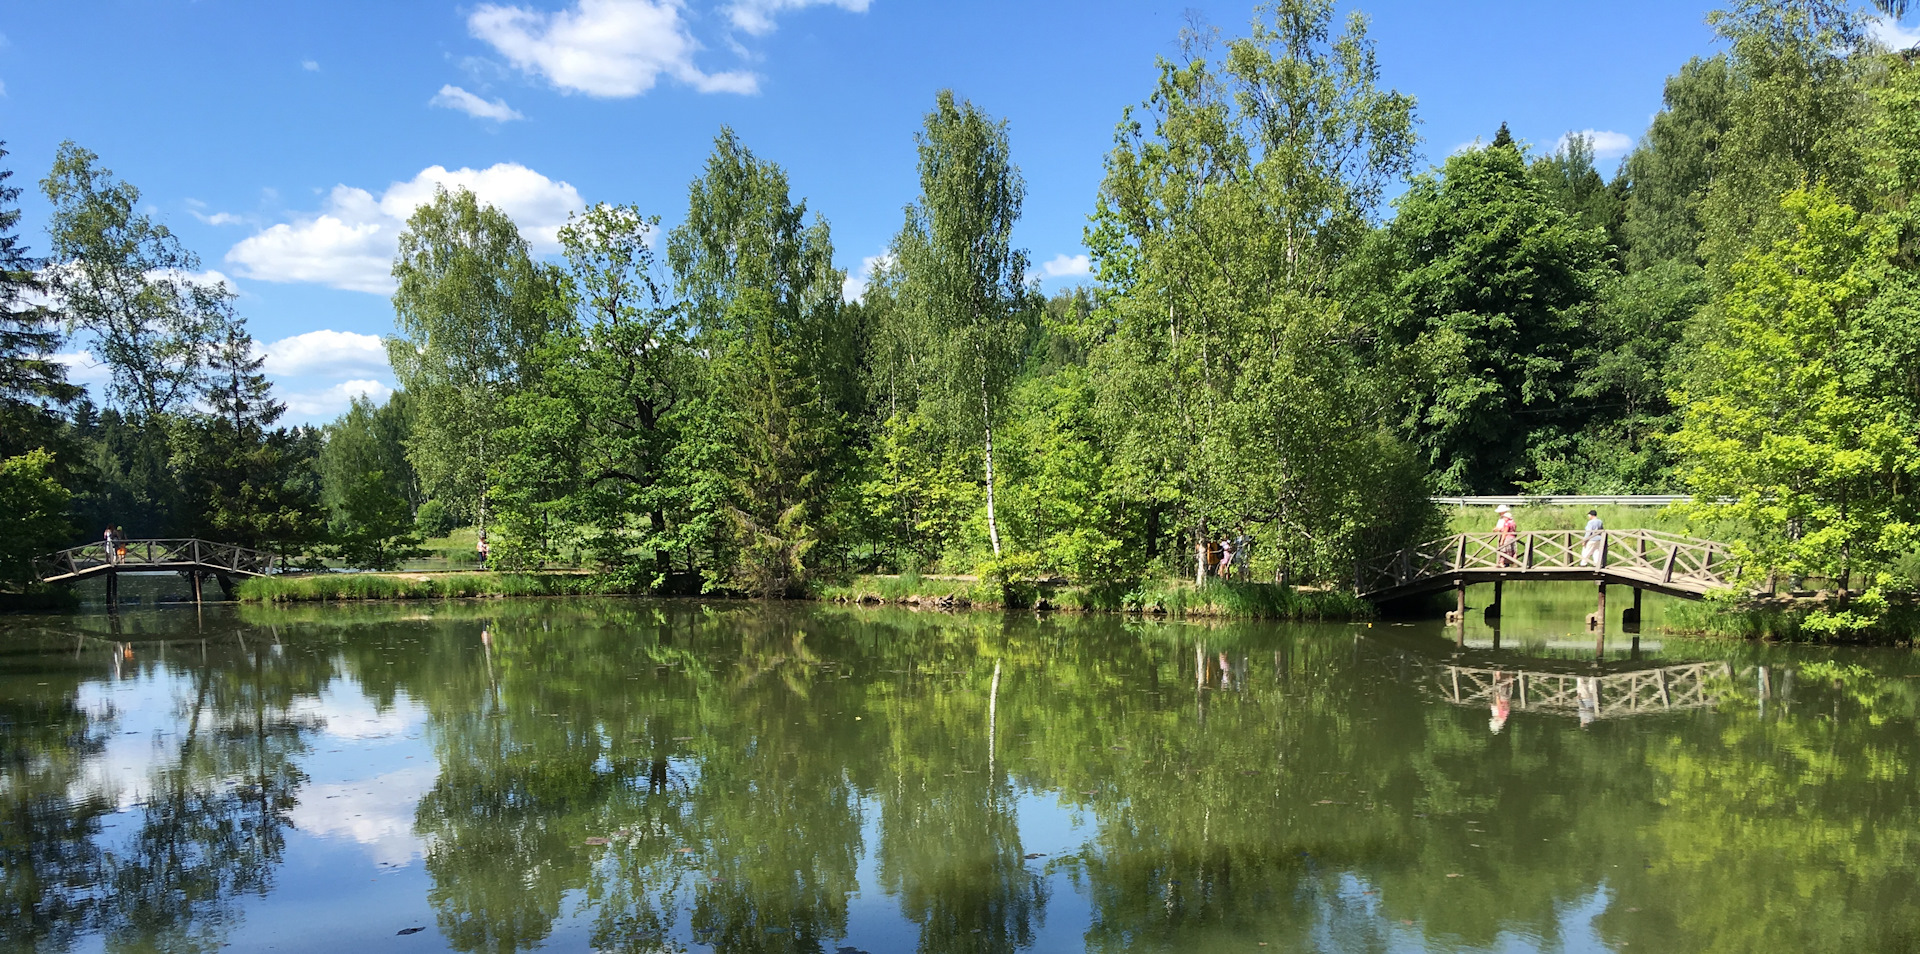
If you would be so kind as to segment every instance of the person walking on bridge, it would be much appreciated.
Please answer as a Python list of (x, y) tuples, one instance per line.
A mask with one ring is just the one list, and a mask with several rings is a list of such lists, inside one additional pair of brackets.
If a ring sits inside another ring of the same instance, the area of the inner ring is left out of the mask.
[(1517, 525), (1512, 515), (1512, 508), (1508, 505), (1502, 504), (1497, 509), (1498, 518), (1494, 529), (1497, 536), (1499, 564), (1502, 568), (1517, 564)]
[(1596, 510), (1590, 509), (1587, 514), (1588, 518), (1584, 532), (1584, 543), (1580, 562), (1581, 566), (1600, 566), (1605, 547), (1604, 524)]

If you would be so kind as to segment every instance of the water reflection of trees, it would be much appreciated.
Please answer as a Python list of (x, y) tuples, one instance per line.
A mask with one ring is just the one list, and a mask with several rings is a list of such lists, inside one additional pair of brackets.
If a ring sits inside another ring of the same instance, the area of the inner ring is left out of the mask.
[[(1262, 628), (633, 602), (452, 605), (400, 622), (392, 609), (273, 612), (257, 618), (300, 633), (276, 651), (256, 627), (171, 664), (193, 705), (148, 801), (117, 837), (111, 801), (76, 784), (111, 727), (75, 707), (81, 673), (4, 704), (6, 941), (58, 950), (83, 932), (104, 931), (122, 948), (210, 946), (248, 895), (270, 889), (305, 752), (298, 701), (345, 673), (378, 703), (406, 694), (425, 704), (440, 777), (415, 810), (439, 928), (459, 950), (524, 951), (549, 940), (560, 920), (583, 913), (598, 950), (658, 950), (677, 934), (724, 951), (819, 951), (862, 942), (848, 914), (864, 859), (924, 952), (1005, 951), (1035, 944), (1063, 874), (1090, 907), (1089, 950), (1174, 950), (1268, 943), (1271, 949), (1387, 949), (1406, 931), (1440, 943), (1496, 947), (1513, 934), (1555, 943), (1573, 906), (1599, 898), (1604, 943), (1686, 950), (1885, 948), (1920, 932), (1920, 916), (1898, 901), (1914, 895), (1919, 807), (1910, 775), (1920, 683), (1879, 666), (1807, 665), (1784, 650), (1731, 647), (1720, 709), (1582, 730), (1522, 712), (1491, 736), (1483, 713), (1435, 704), (1378, 671), (1355, 666), (1350, 636)], [(1019, 828), (1021, 799), (1060, 800), (1089, 819), (1085, 845), (1063, 858)], [(110, 864), (101, 848), (115, 837), (134, 849)]]
[[(0, 911), (0, 943), (23, 950), (65, 950), (86, 934), (102, 934), (109, 950), (210, 950), (221, 945), (242, 895), (267, 893), (284, 849), (284, 833), (303, 775), (297, 766), (311, 720), (296, 714), (296, 701), (316, 693), (333, 674), (324, 656), (277, 653), (272, 645), (247, 645), (243, 637), (211, 645), (175, 645), (176, 665), (161, 664), (155, 643), (120, 643), (80, 644), (70, 657), (40, 661), (59, 670), (31, 691), (7, 692), (0, 704), (4, 758), (0, 758), (0, 790), (9, 820), (0, 843), (0, 869), (6, 881), (5, 911)], [(175, 679), (187, 696), (184, 724), (156, 755), (144, 780), (101, 780), (88, 771), (117, 725), (113, 713), (91, 714), (79, 706), (81, 684), (105, 671), (127, 678)], [(116, 782), (141, 785), (142, 795), (123, 816)]]

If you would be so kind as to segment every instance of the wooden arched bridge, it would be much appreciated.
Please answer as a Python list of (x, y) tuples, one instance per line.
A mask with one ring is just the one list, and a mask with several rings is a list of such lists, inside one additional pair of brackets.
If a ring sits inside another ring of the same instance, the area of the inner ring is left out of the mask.
[(190, 578), (196, 602), (200, 601), (203, 577), (214, 576), (224, 590), (230, 590), (232, 578), (267, 575), (276, 557), (270, 552), (191, 538), (187, 539), (151, 539), (118, 541), (111, 546), (103, 541), (63, 550), (34, 560), (35, 576), (43, 583), (71, 583), (102, 576), (107, 582), (109, 603), (116, 601), (120, 573), (153, 573), (176, 572)]
[(1586, 553), (1586, 531), (1523, 531), (1509, 538), (1493, 532), (1460, 534), (1375, 558), (1359, 566), (1354, 586), (1361, 597), (1379, 604), (1479, 583), (1530, 580), (1596, 581), (1602, 585), (1619, 584), (1689, 599), (1702, 599), (1711, 591), (1733, 587), (1737, 573), (1730, 550), (1721, 543), (1650, 530), (1603, 531), (1595, 553)]

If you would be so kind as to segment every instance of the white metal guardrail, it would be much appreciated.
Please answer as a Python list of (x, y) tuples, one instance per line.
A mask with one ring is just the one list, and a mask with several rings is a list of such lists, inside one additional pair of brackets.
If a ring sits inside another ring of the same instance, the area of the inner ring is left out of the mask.
[(1464, 496), (1454, 497), (1438, 496), (1430, 498), (1431, 502), (1440, 505), (1479, 507), (1514, 506), (1626, 506), (1659, 507), (1693, 500), (1691, 495), (1585, 495), (1539, 496), (1514, 495), (1510, 496)]

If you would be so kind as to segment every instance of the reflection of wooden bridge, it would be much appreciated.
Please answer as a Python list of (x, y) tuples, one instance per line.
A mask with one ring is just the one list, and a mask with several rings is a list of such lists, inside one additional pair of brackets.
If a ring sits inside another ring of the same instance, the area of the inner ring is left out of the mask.
[(262, 576), (269, 572), (275, 555), (263, 551), (196, 539), (127, 540), (110, 549), (103, 541), (61, 551), (33, 561), (36, 577), (43, 583), (72, 583), (95, 577), (106, 578), (110, 602), (117, 597), (117, 578), (120, 573), (178, 572), (191, 578), (196, 602), (200, 601), (202, 577), (212, 574), (226, 590), (235, 576)]
[(1731, 679), (1734, 673), (1729, 663), (1717, 661), (1623, 669), (1594, 669), (1588, 673), (1544, 671), (1482, 665), (1460, 665), (1383, 647), (1368, 641), (1374, 660), (1401, 681), (1413, 680), (1455, 705), (1494, 708), (1504, 701), (1511, 709), (1579, 716), (1583, 721), (1711, 707), (1720, 701), (1712, 683), (1716, 677)]
[(1649, 530), (1604, 531), (1596, 561), (1582, 561), (1585, 531), (1534, 531), (1518, 533), (1504, 553), (1500, 533), (1466, 533), (1381, 556), (1358, 566), (1354, 587), (1361, 597), (1379, 603), (1485, 582), (1500, 583), (1517, 580), (1566, 580), (1621, 584), (1685, 598), (1700, 599), (1710, 591), (1732, 587), (1735, 575), (1729, 550), (1720, 543)]

